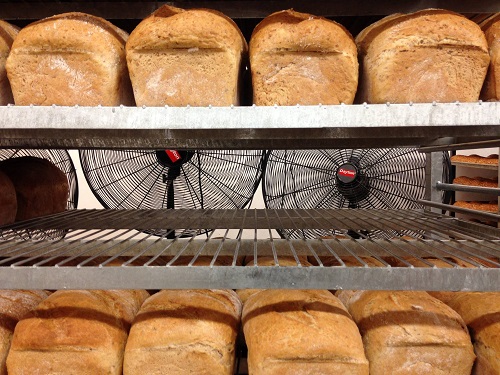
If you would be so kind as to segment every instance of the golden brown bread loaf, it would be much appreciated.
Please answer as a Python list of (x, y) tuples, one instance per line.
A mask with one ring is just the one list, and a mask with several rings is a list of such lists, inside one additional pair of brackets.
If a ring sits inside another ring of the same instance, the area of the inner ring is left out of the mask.
[(72, 12), (52, 16), (33, 23), (21, 29), (13, 44), (6, 66), (16, 105), (63, 105), (102, 106), (130, 105), (134, 104), (125, 56), (125, 44), (128, 34), (102, 18), (82, 13)]
[(367, 27), (356, 37), (362, 70), (357, 102), (384, 103), (430, 102), (434, 101), (445, 102), (468, 102), (478, 100), (490, 61), (486, 39), (480, 27), (472, 21), (454, 12), (437, 9), (428, 9), (409, 14), (393, 14)]
[(481, 177), (480, 176), (471, 178), (472, 177), (464, 176), (460, 176), (453, 179), (453, 184), (458, 184), (472, 186), (489, 187), (493, 188), (497, 188), (498, 186), (498, 179), (492, 179)]
[(498, 165), (498, 154), (492, 154), (486, 157), (484, 157), (474, 154), (470, 155), (454, 155), (449, 159), (453, 162), (469, 163), (474, 164), (479, 164)]
[(253, 102), (257, 105), (307, 105), (353, 103), (358, 83), (358, 64), (356, 46), (350, 33), (342, 25), (330, 20), (309, 14), (296, 12), (290, 9), (271, 14), (256, 26), (252, 34), (249, 45), (250, 62), (253, 90)]
[(8, 176), (0, 170), (0, 225), (4, 225), (9, 224), (14, 222), (16, 217), (17, 211), (17, 201), (15, 188), (12, 182)]
[(270, 289), (250, 296), (244, 306), (242, 318), (244, 334), (248, 349), (248, 363), (249, 373), (254, 375), (311, 374), (368, 374), (368, 364), (358, 329), (343, 305), (334, 295), (327, 291), (299, 290), (280, 290)]
[(0, 170), (8, 176), (12, 182), (16, 192), (17, 206), (16, 221), (20, 221), (60, 212), (66, 210), (69, 193), (69, 185), (66, 175), (50, 161), (45, 159), (29, 156), (7, 159), (0, 162)]
[(491, 60), (488, 71), (481, 94), (481, 99), (488, 101), (496, 101), (500, 100), (500, 13), (496, 13), (479, 24), (484, 33), (489, 47), (489, 51)]
[(7, 58), (10, 52), (13, 42), (19, 31), (19, 28), (5, 21), (0, 20), (0, 105), (14, 104), (14, 100), (12, 94), (10, 83), (7, 77), (7, 73), (5, 67)]
[(452, 299), (448, 301), (449, 306), (459, 313), (469, 328), (474, 345), (474, 347), (477, 358), (472, 374), (475, 375), (489, 375), (500, 374), (500, 293), (496, 292), (458, 292)]
[(15, 327), (18, 321), (25, 318), (39, 303), (47, 297), (47, 292), (40, 290), (1, 290), (0, 293), (0, 375), (7, 375), (6, 362), (7, 355), (10, 347)]
[(126, 46), (128, 67), (137, 105), (158, 106), (168, 105), (173, 106), (226, 106), (239, 104), (239, 95), (240, 75), (247, 52), (247, 44), (240, 30), (232, 20), (220, 12), (207, 9), (193, 9), (185, 10), (170, 6), (164, 5), (142, 21), (132, 32)]
[(465, 324), (460, 316), (445, 304), (425, 292), (413, 291), (341, 291), (336, 294), (346, 306), (360, 329), (367, 357), (370, 364), (370, 375), (405, 374), (440, 374), (469, 375), (475, 358), (470, 338)]
[(492, 202), (472, 201), (456, 201), (453, 205), (457, 207), (470, 209), (475, 210), (490, 212), (494, 213), (498, 212), (498, 203), (493, 201)]
[(241, 302), (232, 290), (162, 290), (145, 301), (132, 326), (126, 347), (124, 362), (124, 375), (196, 374), (211, 374), (230, 375), (234, 374), (235, 348), (241, 313)]
[(123, 354), (130, 325), (141, 304), (150, 295), (144, 290), (61, 290), (52, 294), (33, 311), (33, 316), (22, 320), (16, 326), (11, 348), (7, 358), (7, 367), (9, 375), (36, 374), (67, 374), (69, 370), (72, 375), (122, 374)]

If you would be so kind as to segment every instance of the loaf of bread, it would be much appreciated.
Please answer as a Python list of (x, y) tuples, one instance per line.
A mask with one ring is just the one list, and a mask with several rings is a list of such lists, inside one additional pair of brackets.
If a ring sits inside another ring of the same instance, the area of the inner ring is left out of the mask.
[(306, 375), (319, 374), (368, 374), (368, 363), (364, 353), (361, 337), (358, 329), (343, 305), (334, 295), (327, 291), (315, 290), (282, 290), (270, 289), (250, 296), (243, 308), (242, 320), (245, 339), (248, 349), (248, 364), (249, 374), (258, 375), (264, 374), (269, 375), (296, 374)]
[(472, 178), (467, 176), (458, 176), (460, 177), (456, 177), (453, 181), (453, 184), (458, 184), (462, 185), (475, 186), (483, 187), (496, 188), (498, 187), (498, 179), (492, 179), (481, 177), (476, 177)]
[(405, 374), (440, 374), (469, 375), (475, 358), (474, 352), (467, 328), (461, 317), (445, 304), (425, 292), (415, 291), (340, 291), (337, 295), (346, 306), (360, 329), (367, 357), (370, 364), (370, 375)]
[(474, 154), (470, 155), (455, 155), (451, 156), (450, 161), (454, 162), (466, 163), (475, 164), (498, 165), (498, 154), (492, 154), (486, 157), (481, 156)]
[(499, 210), (498, 203), (493, 201), (489, 202), (477, 201), (456, 201), (453, 205), (457, 207), (470, 209), (475, 210), (497, 213)]
[(164, 5), (142, 21), (132, 32), (126, 46), (128, 67), (137, 105), (158, 106), (168, 105), (173, 106), (226, 106), (239, 104), (239, 93), (240, 78), (248, 48), (242, 33), (234, 22), (222, 13), (207, 9), (193, 9), (185, 10), (170, 6)]
[(473, 375), (489, 375), (500, 374), (500, 293), (496, 292), (460, 292), (455, 294), (454, 298), (448, 301), (449, 306), (459, 313), (469, 328), (474, 345), (474, 348), (477, 358), (475, 365), (472, 372)]
[(3, 225), (9, 224), (14, 222), (16, 217), (17, 211), (17, 201), (15, 188), (12, 182), (8, 176), (0, 170), (0, 226)]
[(477, 24), (463, 16), (449, 11), (437, 9), (428, 9), (409, 14), (397, 14), (386, 17), (362, 30), (356, 38), (362, 67), (357, 102), (382, 103), (432, 102), (477, 101), (484, 81), (490, 60), (486, 39), (483, 32)]
[(105, 106), (134, 105), (133, 96), (127, 69), (125, 54), (125, 44), (128, 34), (102, 18), (82, 13), (72, 12), (49, 17), (33, 23), (21, 29), (13, 44), (6, 66), (8, 78), (11, 83), (15, 104), (20, 105), (61, 105), (70, 106), (74, 105), (91, 106), (101, 105)]
[(235, 348), (241, 313), (241, 302), (232, 290), (162, 290), (146, 300), (133, 323), (125, 351), (123, 375), (198, 374), (207, 374), (230, 375), (234, 374)]
[(19, 28), (7, 22), (0, 20), (0, 105), (14, 104), (14, 100), (12, 95), (12, 91), (5, 67), (7, 58), (9, 55), (14, 40), (19, 32)]
[(15, 327), (18, 321), (27, 317), (30, 312), (37, 307), (37, 305), (47, 297), (47, 292), (40, 290), (0, 290), (0, 375), (7, 375), (6, 362), (7, 355), (10, 347)]
[(253, 90), (253, 102), (257, 105), (307, 105), (353, 103), (358, 83), (358, 64), (356, 46), (350, 33), (341, 25), (325, 18), (289, 10), (284, 10), (270, 15), (260, 22), (253, 31), (249, 44), (250, 62)]
[(142, 303), (149, 295), (145, 290), (60, 290), (52, 294), (33, 311), (33, 316), (19, 321), (15, 329), (11, 347), (7, 359), (8, 375), (43, 374), (63, 374), (84, 375), (107, 374), (121, 375), (124, 351), (130, 325)]
[(481, 99), (487, 101), (500, 101), (500, 13), (497, 13), (486, 19), (479, 24), (484, 33), (488, 44), (491, 59), (488, 71), (481, 94)]
[(7, 159), (0, 162), (0, 171), (4, 173), (9, 177), (13, 184), (16, 192), (17, 206), (16, 221), (24, 220), (61, 212), (67, 209), (69, 193), (69, 185), (66, 175), (56, 166), (48, 160), (31, 156), (24, 156), (22, 157)]

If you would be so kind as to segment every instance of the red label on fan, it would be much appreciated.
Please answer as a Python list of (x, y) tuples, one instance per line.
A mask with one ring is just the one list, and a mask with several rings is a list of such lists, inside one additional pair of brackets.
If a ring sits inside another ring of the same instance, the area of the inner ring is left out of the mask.
[(178, 151), (174, 150), (165, 150), (166, 153), (172, 162), (174, 162), (174, 163), (181, 159), (181, 157)]
[(344, 168), (340, 168), (338, 171), (338, 174), (343, 176), (350, 177), (355, 177), (356, 175), (356, 171), (343, 169)]

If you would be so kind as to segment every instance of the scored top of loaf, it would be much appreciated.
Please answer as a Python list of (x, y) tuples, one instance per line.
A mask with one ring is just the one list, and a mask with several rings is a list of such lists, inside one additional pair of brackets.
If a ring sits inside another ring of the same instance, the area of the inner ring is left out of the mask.
[[(388, 34), (383, 43), (389, 45), (393, 48), (398, 45), (398, 39), (405, 48), (415, 46), (450, 45), (481, 49), (487, 51), (486, 41), (482, 32), (479, 26), (462, 15), (451, 11), (440, 9), (427, 9), (408, 14), (394, 14), (386, 17), (372, 24), (363, 30), (357, 35), (356, 41), (360, 55), (365, 55), (374, 40), (383, 33), (389, 30), (394, 30), (396, 35)], [(440, 22), (446, 23), (446, 27), (440, 28), (439, 26)]]
[(242, 33), (233, 20), (222, 13), (214, 10), (201, 8), (187, 10), (171, 6), (164, 5), (147, 17), (133, 30), (127, 43), (127, 50), (187, 49), (191, 48), (208, 49), (217, 49), (243, 52), (247, 51), (247, 43)]
[(250, 53), (257, 51), (265, 51), (269, 52), (276, 51), (325, 52), (346, 53), (356, 56), (357, 53), (353, 38), (347, 29), (335, 22), (326, 18), (305, 13), (297, 12), (291, 9), (273, 13), (261, 21), (255, 28), (252, 34), (250, 42)]
[[(101, 53), (105, 55), (120, 53), (118, 55), (124, 57), (125, 53), (124, 47), (128, 37), (127, 33), (103, 18), (84, 13), (76, 12), (69, 12), (45, 18), (32, 23), (21, 29), (16, 39), (13, 47), (17, 52), (21, 52), (25, 49), (32, 51), (65, 51)], [(72, 38), (67, 38), (69, 33)]]

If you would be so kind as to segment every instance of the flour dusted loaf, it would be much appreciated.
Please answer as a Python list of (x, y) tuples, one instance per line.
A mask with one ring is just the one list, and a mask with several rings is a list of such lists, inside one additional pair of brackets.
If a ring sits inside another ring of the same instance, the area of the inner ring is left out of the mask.
[(12, 94), (10, 83), (7, 77), (7, 73), (5, 68), (7, 57), (8, 57), (14, 40), (19, 32), (19, 28), (5, 21), (0, 20), (0, 105), (14, 104), (14, 100)]
[(132, 32), (126, 46), (128, 67), (137, 105), (158, 106), (168, 105), (173, 106), (226, 106), (239, 104), (239, 93), (240, 77), (248, 48), (242, 33), (233, 21), (222, 13), (207, 9), (192, 9), (186, 10), (170, 6), (164, 5), (142, 21)]
[(350, 33), (341, 25), (325, 18), (289, 10), (284, 10), (270, 15), (258, 24), (252, 33), (249, 51), (253, 90), (253, 102), (257, 105), (307, 105), (353, 103), (358, 83), (358, 64), (356, 46)]
[(17, 208), (15, 221), (20, 221), (60, 212), (66, 210), (69, 193), (69, 185), (66, 175), (56, 166), (51, 161), (41, 158), (30, 156), (25, 156), (21, 157), (7, 159), (0, 162), (0, 171), (7, 175), (12, 182), (16, 192)]
[(500, 101), (500, 13), (497, 13), (480, 23), (481, 28), (485, 35), (488, 45), (491, 59), (488, 71), (481, 94), (481, 99), (487, 101)]
[(241, 313), (241, 303), (233, 290), (162, 290), (146, 300), (133, 323), (125, 350), (124, 367), (124, 375), (196, 374), (203, 375), (215, 374), (220, 375), (234, 375), (235, 347)]
[(33, 23), (21, 29), (13, 44), (6, 66), (8, 77), (12, 87), (15, 105), (63, 105), (102, 106), (134, 105), (133, 97), (125, 57), (125, 44), (128, 34), (104, 19), (85, 13), (72, 12), (53, 16)]
[(149, 294), (142, 290), (61, 290), (53, 293), (33, 310), (33, 316), (22, 320), (16, 326), (11, 348), (7, 358), (7, 367), (9, 375), (42, 374), (62, 374), (87, 375), (106, 374), (121, 375), (124, 350), (130, 325), (141, 304)]
[(467, 329), (461, 317), (444, 303), (424, 292), (416, 291), (341, 291), (336, 294), (346, 306), (360, 329), (366, 354), (370, 365), (370, 375), (435, 374), (469, 375), (475, 358), (471, 341)]
[(474, 347), (477, 358), (472, 374), (475, 375), (489, 375), (500, 374), (500, 293), (496, 292), (460, 292), (455, 294), (454, 298), (448, 301), (449, 306), (459, 313), (469, 328), (474, 345)]
[(437, 9), (428, 9), (409, 14), (397, 14), (386, 17), (363, 30), (356, 38), (362, 67), (357, 102), (384, 103), (430, 102), (434, 101), (445, 102), (468, 102), (478, 100), (490, 60), (486, 39), (483, 32), (477, 24), (461, 15), (449, 11)]
[(0, 375), (7, 375), (6, 362), (7, 355), (10, 347), (15, 327), (18, 321), (27, 317), (32, 310), (36, 308), (38, 304), (44, 300), (47, 296), (47, 292), (40, 290), (0, 290)]
[(14, 222), (16, 217), (17, 211), (17, 201), (15, 188), (12, 182), (8, 176), (0, 170), (0, 225), (4, 225), (9, 224)]
[(364, 353), (361, 337), (358, 329), (343, 305), (334, 295), (327, 291), (315, 290), (282, 290), (270, 289), (250, 296), (244, 305), (242, 318), (244, 334), (248, 349), (248, 361), (249, 375), (284, 375), (341, 374), (345, 375), (360, 374), (368, 375), (368, 363)]

